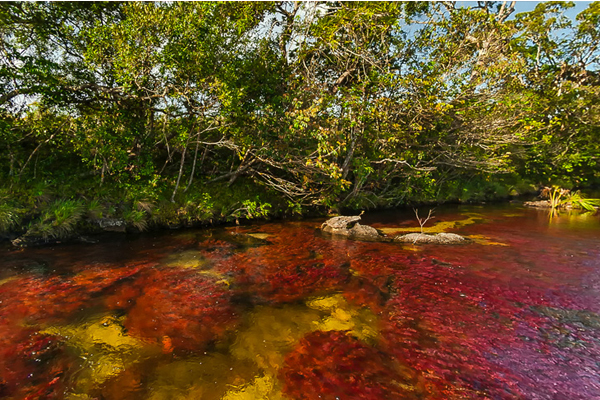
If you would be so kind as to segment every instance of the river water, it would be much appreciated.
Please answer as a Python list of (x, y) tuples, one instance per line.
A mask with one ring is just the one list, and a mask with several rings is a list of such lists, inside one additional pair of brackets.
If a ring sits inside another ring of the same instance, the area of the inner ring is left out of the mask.
[[(436, 209), (435, 218), (426, 223), (425, 232), (451, 231), (471, 238), (468, 244), (451, 246), (361, 242), (323, 237), (317, 229), (324, 220), (266, 223), (247, 226), (112, 237), (92, 245), (64, 245), (22, 250), (1, 248), (0, 271), (0, 398), (17, 399), (333, 399), (600, 399), (600, 215), (571, 212), (550, 218), (546, 212), (509, 204), (497, 206), (458, 206)], [(363, 221), (390, 235), (403, 231), (420, 230), (412, 211), (364, 214)]]

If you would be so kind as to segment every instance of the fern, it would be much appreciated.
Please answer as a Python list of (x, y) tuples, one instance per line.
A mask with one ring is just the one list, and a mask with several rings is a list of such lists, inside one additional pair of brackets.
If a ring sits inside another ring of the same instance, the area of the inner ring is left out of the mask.
[(102, 218), (103, 216), (103, 207), (100, 202), (99, 200), (93, 199), (87, 206), (87, 213), (88, 217), (93, 218)]
[(39, 220), (32, 225), (28, 231), (28, 235), (35, 235), (40, 236), (45, 239), (52, 238), (64, 238), (71, 234), (77, 224), (81, 219), (84, 213), (84, 207), (81, 202), (73, 200), (57, 200), (44, 212)]
[(142, 210), (130, 210), (124, 214), (125, 221), (140, 231), (145, 231), (148, 227), (148, 221), (146, 218), (146, 213)]

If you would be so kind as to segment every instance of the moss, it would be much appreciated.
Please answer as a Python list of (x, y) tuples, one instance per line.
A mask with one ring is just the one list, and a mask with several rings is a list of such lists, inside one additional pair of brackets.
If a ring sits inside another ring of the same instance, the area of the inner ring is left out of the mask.
[(276, 307), (258, 306), (248, 318), (248, 325), (240, 331), (230, 349), (231, 353), (235, 358), (254, 362), (258, 367), (274, 376), (283, 363), (286, 354), (305, 334), (315, 330), (323, 314), (316, 310), (304, 306), (291, 304), (283, 307)]
[(282, 389), (282, 385), (276, 377), (269, 375), (259, 376), (249, 383), (241, 387), (230, 390), (223, 396), (222, 400), (282, 400), (286, 399), (281, 391)]
[[(482, 220), (483, 216), (480, 214), (474, 213), (464, 214), (468, 217), (460, 220), (441, 221), (430, 226), (423, 226), (423, 233), (437, 233), (446, 232), (450, 230), (457, 229), (463, 226), (474, 224)], [(377, 228), (388, 236), (394, 236), (401, 233), (410, 232), (421, 232), (421, 227), (383, 227), (385, 228)]]
[(509, 246), (508, 244), (500, 242), (494, 241), (493, 238), (488, 237), (483, 235), (468, 235), (467, 237), (473, 241), (474, 243), (482, 245), (503, 246)]
[[(232, 388), (244, 387), (252, 384), (254, 378), (259, 372), (251, 363), (239, 361), (229, 355), (213, 352), (208, 352), (201, 356), (181, 360), (176, 359), (170, 362), (160, 364), (156, 369), (150, 379), (149, 385), (152, 389), (145, 398), (149, 400), (195, 399), (219, 400), (227, 393), (233, 392)], [(248, 397), (228, 397), (244, 399)]]
[(341, 294), (315, 298), (310, 300), (306, 303), (309, 307), (330, 313), (318, 325), (318, 329), (324, 331), (337, 330), (344, 331), (348, 331), (357, 338), (367, 342), (374, 342), (378, 336), (378, 324), (376, 315), (370, 310), (366, 308), (359, 309), (351, 306)]
[(161, 264), (165, 266), (172, 267), (188, 268), (197, 269), (201, 269), (208, 265), (208, 260), (205, 259), (198, 250), (189, 250), (185, 251), (181, 251), (170, 255), (163, 260)]
[(265, 233), (248, 233), (247, 235), (257, 239), (264, 240), (265, 240), (272, 236), (271, 234)]

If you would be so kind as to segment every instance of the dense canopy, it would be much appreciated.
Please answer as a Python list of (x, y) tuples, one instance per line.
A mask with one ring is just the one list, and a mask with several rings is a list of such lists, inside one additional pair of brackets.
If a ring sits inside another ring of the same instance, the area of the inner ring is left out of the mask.
[(514, 2), (331, 2), (5, 2), (0, 4), (0, 227), (5, 230), (33, 209), (38, 228), (43, 234), (45, 222), (60, 220), (62, 206), (82, 215), (120, 215), (141, 229), (150, 221), (183, 222), (213, 218), (253, 217), (275, 211), (293, 213), (317, 207), (371, 208), (402, 205), (415, 201), (480, 200), (524, 191), (532, 185), (588, 186), (600, 183), (598, 128), (600, 124), (600, 3), (592, 2), (572, 20), (564, 15), (574, 2), (542, 2), (529, 12), (515, 13)]

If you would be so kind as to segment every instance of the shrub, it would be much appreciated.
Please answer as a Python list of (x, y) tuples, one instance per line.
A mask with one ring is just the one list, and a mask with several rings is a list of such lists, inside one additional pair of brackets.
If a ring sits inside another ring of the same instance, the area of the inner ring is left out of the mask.
[(74, 200), (57, 200), (50, 205), (42, 214), (39, 220), (33, 223), (28, 230), (28, 235), (33, 235), (40, 236), (45, 239), (52, 238), (65, 238), (72, 232), (77, 224), (81, 219), (84, 213), (84, 206), (80, 201)]
[(550, 187), (543, 188), (540, 197), (547, 198), (550, 203), (552, 210), (569, 207), (573, 208), (584, 209), (590, 211), (595, 211), (596, 207), (600, 207), (600, 199), (592, 199), (583, 197), (580, 191), (572, 192), (570, 190), (562, 188), (558, 186)]
[(124, 218), (126, 222), (135, 228), (140, 231), (145, 231), (148, 227), (148, 221), (146, 218), (146, 213), (143, 209), (141, 210), (134, 209), (124, 213)]
[(17, 224), (20, 218), (18, 214), (17, 209), (8, 204), (3, 202), (4, 203), (0, 203), (0, 232), (6, 232)]

